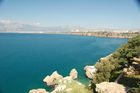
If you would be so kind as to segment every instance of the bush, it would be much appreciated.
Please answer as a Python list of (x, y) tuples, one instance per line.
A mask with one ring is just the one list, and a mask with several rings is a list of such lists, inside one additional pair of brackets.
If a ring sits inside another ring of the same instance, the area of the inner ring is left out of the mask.
[(94, 73), (95, 76), (93, 78), (93, 83), (95, 84), (100, 83), (104, 81), (109, 81), (110, 75), (111, 77), (111, 72), (114, 68), (114, 67), (110, 62), (106, 61), (101, 61), (103, 62), (97, 62), (95, 65), (96, 70), (97, 68), (97, 72)]
[[(108, 60), (99, 62), (98, 61), (95, 65), (96, 70), (97, 68), (97, 72), (95, 73), (94, 74), (92, 82), (92, 85), (106, 81), (114, 80), (117, 76), (118, 75), (122, 72), (122, 70), (124, 67), (132, 65), (132, 62), (134, 61), (130, 60), (134, 57), (140, 57), (140, 35), (138, 36), (137, 36), (131, 39), (125, 44), (121, 46), (119, 46), (121, 47), (117, 49)], [(135, 87), (133, 90), (135, 91), (135, 90), (139, 88)], [(116, 75), (116, 72), (120, 72), (118, 73)], [(126, 87), (128, 85), (127, 83)], [(133, 87), (132, 85), (131, 87)]]

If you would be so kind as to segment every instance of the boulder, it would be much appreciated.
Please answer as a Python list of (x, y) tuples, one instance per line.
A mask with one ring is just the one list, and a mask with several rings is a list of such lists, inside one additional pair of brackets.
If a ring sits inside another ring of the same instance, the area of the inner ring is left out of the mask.
[(85, 66), (84, 68), (85, 72), (89, 66)]
[(95, 72), (98, 70), (93, 66), (87, 66), (83, 69), (86, 71), (86, 75), (89, 79), (93, 79), (94, 73)]
[(122, 85), (112, 82), (103, 82), (99, 84), (96, 84), (96, 89), (97, 93), (128, 93), (126, 91), (126, 87), (125, 87)]
[(58, 84), (58, 80), (59, 80), (63, 78), (63, 76), (59, 75), (56, 70), (55, 72), (53, 72), (51, 76), (46, 76), (43, 81), (44, 82), (49, 86), (54, 86)]
[(78, 77), (78, 73), (76, 69), (72, 69), (69, 75), (70, 75), (73, 80), (77, 79)]
[(48, 92), (44, 89), (33, 89), (28, 92), (30, 93), (50, 93)]

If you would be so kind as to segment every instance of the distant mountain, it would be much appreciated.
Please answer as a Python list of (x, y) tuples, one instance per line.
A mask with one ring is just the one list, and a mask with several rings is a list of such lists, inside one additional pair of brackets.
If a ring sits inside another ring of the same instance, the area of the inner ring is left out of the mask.
[(67, 32), (71, 31), (80, 30), (80, 31), (83, 30), (87, 30), (87, 29), (82, 27), (76, 26), (43, 26), (38, 23), (29, 24), (27, 23), (18, 23), (12, 22), (8, 20), (0, 20), (0, 32), (20, 32), (18, 33), (23, 32), (28, 32), (26, 33), (31, 32)]
[(34, 23), (30, 24), (28, 23), (24, 23), (12, 22), (9, 20), (4, 20), (0, 19), (0, 33), (16, 33), (14, 32), (19, 33), (36, 33), (45, 32), (43, 33), (52, 32), (84, 32), (91, 31), (89, 32), (96, 31), (104, 31), (119, 32), (126, 32), (130, 31), (128, 32), (140, 31), (140, 30), (135, 30), (119, 29), (104, 28), (96, 29), (95, 27), (91, 28), (90, 29), (78, 26), (43, 26), (39, 24), (41, 23)]

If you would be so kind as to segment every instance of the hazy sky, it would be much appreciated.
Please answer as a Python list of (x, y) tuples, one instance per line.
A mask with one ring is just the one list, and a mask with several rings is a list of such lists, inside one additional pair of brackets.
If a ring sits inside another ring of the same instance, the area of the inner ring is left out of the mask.
[(36, 23), (39, 23), (43, 25), (50, 26), (56, 26), (61, 25), (59, 26), (66, 25), (72, 25), (90, 27), (112, 27), (112, 26), (117, 28), (133, 28), (135, 29), (140, 28), (140, 8), (136, 2), (136, 0), (2, 0), (1, 4), (0, 5), (0, 19), (6, 20), (10, 20), (16, 22)]

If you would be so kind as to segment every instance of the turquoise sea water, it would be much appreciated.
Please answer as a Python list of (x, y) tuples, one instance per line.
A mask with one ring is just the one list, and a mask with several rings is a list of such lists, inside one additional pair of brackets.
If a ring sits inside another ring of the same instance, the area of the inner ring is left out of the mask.
[(76, 68), (78, 71), (78, 80), (87, 85), (89, 80), (85, 77), (85, 74), (83, 70), (83, 69), (85, 65), (94, 65), (99, 58), (102, 57), (106, 56), (113, 52), (121, 45), (127, 42), (128, 39), (109, 38), (97, 37), (80, 36), (72, 35), (67, 35), (45, 34), (0, 34), (0, 93), (28, 93), (30, 89), (43, 88), (44, 88), (48, 91), (50, 91), (54, 88), (47, 87), (43, 82), (43, 78), (44, 79), (46, 75), (50, 75), (52, 72), (57, 70), (59, 74), (63, 75), (64, 76), (68, 76), (70, 71), (72, 68)]

